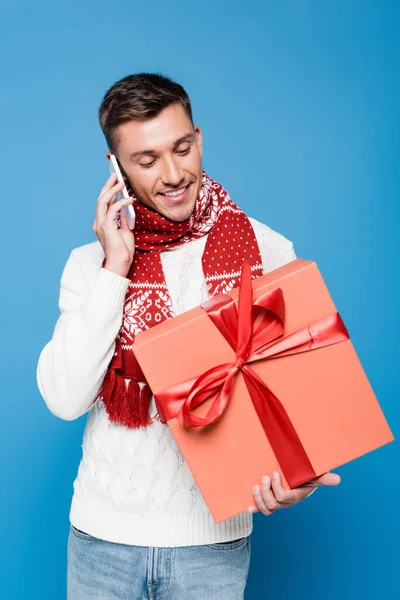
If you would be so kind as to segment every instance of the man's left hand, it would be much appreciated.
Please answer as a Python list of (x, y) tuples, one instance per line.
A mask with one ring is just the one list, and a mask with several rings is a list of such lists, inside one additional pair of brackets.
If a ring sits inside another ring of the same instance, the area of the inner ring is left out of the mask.
[(272, 482), (268, 476), (262, 478), (261, 485), (255, 485), (253, 488), (253, 495), (255, 506), (249, 506), (247, 512), (255, 513), (261, 511), (264, 515), (268, 516), (274, 513), (277, 509), (290, 507), (297, 504), (308, 496), (319, 486), (334, 486), (340, 484), (341, 480), (340, 475), (329, 472), (325, 473), (319, 477), (310, 481), (303, 485), (290, 490), (286, 490), (282, 487), (280, 475), (277, 471), (273, 473)]

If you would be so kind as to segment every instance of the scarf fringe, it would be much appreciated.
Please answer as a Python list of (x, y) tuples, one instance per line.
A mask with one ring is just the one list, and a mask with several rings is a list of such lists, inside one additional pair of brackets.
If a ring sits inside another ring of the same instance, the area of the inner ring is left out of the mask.
[(137, 381), (133, 379), (129, 380), (128, 387), (126, 385), (124, 377), (114, 369), (108, 369), (103, 382), (101, 396), (110, 420), (121, 424), (131, 428), (138, 428), (145, 427), (152, 424), (152, 420), (149, 415), (149, 410), (152, 393), (147, 383), (141, 389)]

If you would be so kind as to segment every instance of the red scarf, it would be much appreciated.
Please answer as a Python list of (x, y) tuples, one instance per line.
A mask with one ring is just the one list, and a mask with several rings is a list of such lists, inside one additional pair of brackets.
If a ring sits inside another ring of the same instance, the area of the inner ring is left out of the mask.
[[(127, 276), (131, 281), (126, 294), (122, 326), (116, 337), (115, 352), (107, 370), (99, 396), (101, 396), (110, 420), (134, 428), (145, 427), (153, 422), (149, 415), (149, 406), (152, 393), (131, 349), (136, 334), (175, 316), (173, 310), (162, 267), (160, 252), (192, 241), (204, 235), (208, 235), (202, 258), (203, 271), (210, 296), (226, 292), (239, 285), (240, 266), (245, 258), (250, 261), (253, 278), (262, 275), (262, 261), (257, 241), (252, 226), (244, 212), (235, 204), (221, 185), (212, 179), (203, 171), (201, 188), (191, 217), (183, 222), (174, 222), (143, 205), (129, 188), (129, 192), (134, 198), (134, 207), (136, 215), (136, 223), (134, 231), (136, 248), (133, 262)], [(139, 382), (146, 382), (140, 387)]]

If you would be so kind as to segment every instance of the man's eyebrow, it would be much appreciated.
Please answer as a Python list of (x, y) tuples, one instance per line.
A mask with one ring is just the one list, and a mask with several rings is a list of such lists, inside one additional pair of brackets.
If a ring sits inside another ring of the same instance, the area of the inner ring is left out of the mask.
[[(194, 141), (195, 137), (194, 133), (187, 133), (179, 138), (173, 142), (173, 146), (174, 148), (178, 146), (182, 143), (186, 141)], [(134, 152), (130, 154), (129, 159), (130, 160), (137, 158), (140, 156), (148, 155), (152, 155), (156, 153), (156, 151), (152, 149), (146, 149), (148, 150), (143, 150)]]

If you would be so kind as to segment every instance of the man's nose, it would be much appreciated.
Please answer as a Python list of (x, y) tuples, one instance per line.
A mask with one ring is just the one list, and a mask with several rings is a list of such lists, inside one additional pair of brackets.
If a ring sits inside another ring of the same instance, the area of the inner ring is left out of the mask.
[(164, 185), (177, 186), (184, 180), (184, 176), (183, 172), (173, 158), (168, 158), (164, 162), (162, 174), (162, 178)]

